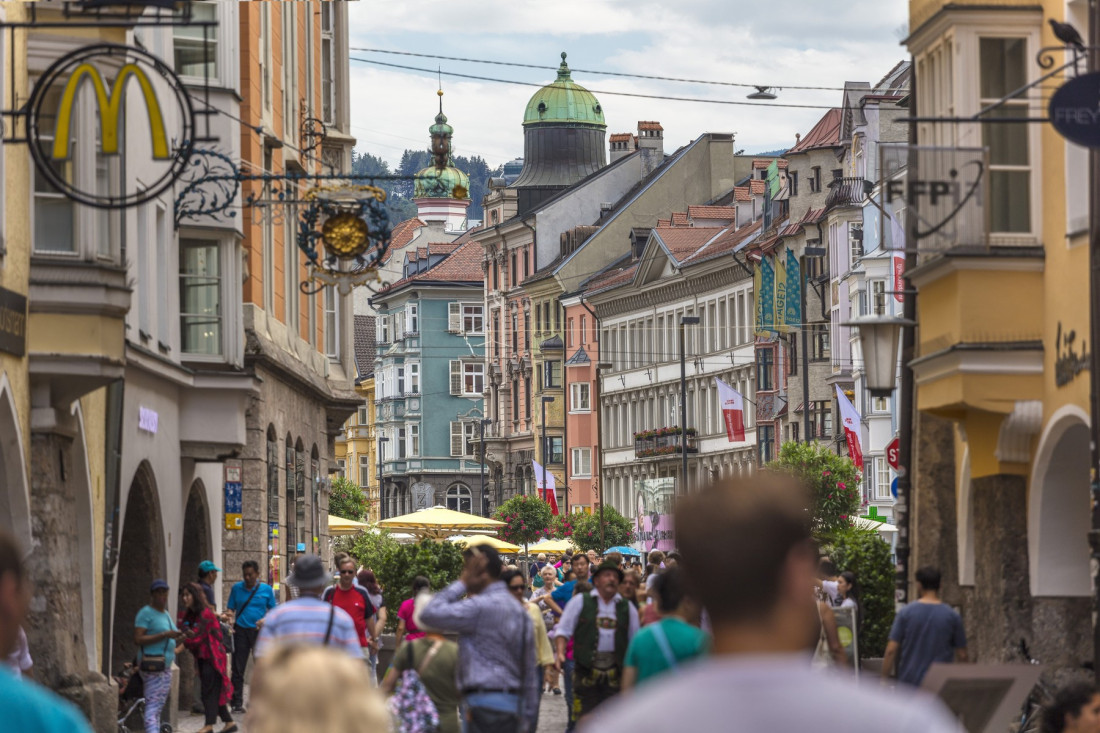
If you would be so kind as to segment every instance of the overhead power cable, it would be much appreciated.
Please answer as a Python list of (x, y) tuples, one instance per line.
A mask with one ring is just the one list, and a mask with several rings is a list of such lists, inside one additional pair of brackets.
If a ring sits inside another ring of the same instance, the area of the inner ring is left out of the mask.
[[(661, 81), (747, 88), (757, 88), (761, 86), (768, 88), (804, 90), (843, 91), (845, 87), (775, 84), (761, 85), (742, 82), (707, 80), (589, 69), (575, 68), (571, 67), (571, 71), (580, 73)], [(363, 47), (351, 47), (350, 51), (356, 51), (415, 57), (522, 68), (556, 71), (558, 67), (505, 61), (460, 57)], [(891, 90), (892, 91), (908, 91), (903, 89)]]
[[(801, 104), (770, 102), (712, 99), (702, 98), (589, 89), (592, 94), (611, 96), (619, 96), (668, 101), (677, 101), (736, 106), (813, 109), (817, 110), (846, 109), (845, 107), (836, 105)], [(365, 63), (385, 67), (417, 72), (433, 76), (442, 75), (473, 80), (550, 89), (555, 88), (567, 89), (566, 85), (559, 85), (555, 83), (547, 84), (489, 77), (436, 70), (397, 64), (362, 58), (351, 57), (350, 61)], [(859, 108), (849, 107), (854, 110)]]

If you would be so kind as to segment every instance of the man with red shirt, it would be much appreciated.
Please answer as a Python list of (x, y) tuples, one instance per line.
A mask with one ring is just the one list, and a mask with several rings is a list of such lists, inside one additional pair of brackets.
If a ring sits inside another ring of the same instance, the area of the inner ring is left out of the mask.
[(327, 588), (322, 596), (322, 600), (344, 610), (352, 618), (365, 657), (369, 658), (372, 648), (376, 643), (373, 634), (374, 623), (370, 623), (376, 612), (366, 590), (354, 584), (356, 573), (356, 564), (354, 559), (348, 557), (340, 562), (338, 584)]

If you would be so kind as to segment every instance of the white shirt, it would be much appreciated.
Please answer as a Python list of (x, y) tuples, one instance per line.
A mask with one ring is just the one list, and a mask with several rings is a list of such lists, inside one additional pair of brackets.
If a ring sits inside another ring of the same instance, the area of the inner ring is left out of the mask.
[[(562, 616), (554, 631), (555, 637), (571, 638), (574, 634), (583, 605), (583, 596), (573, 596), (563, 610)], [(606, 618), (616, 621), (615, 604), (623, 598), (617, 592), (610, 602), (605, 603), (594, 588), (589, 594), (596, 597), (597, 605), (597, 618)], [(598, 626), (597, 652), (614, 652), (616, 630), (613, 624), (608, 627)], [(633, 639), (639, 628), (639, 621), (636, 608), (632, 604), (628, 604), (629, 626), (627, 636), (628, 640)]]
[[(838, 583), (835, 581), (824, 580), (822, 583), (822, 588), (829, 598), (832, 604), (837, 605), (839, 594)], [(856, 608), (858, 604), (852, 598), (846, 597), (839, 603), (839, 608)]]
[[(601, 706), (577, 728), (580, 733), (626, 733), (679, 730), (689, 723), (693, 733), (800, 733), (883, 733), (962, 733), (962, 727), (938, 700), (916, 690), (896, 691), (880, 688), (877, 677), (859, 686), (852, 677), (810, 670), (808, 655), (781, 655), (761, 656), (718, 656), (694, 663), (646, 688), (646, 694), (615, 698)], [(836, 712), (823, 716), (822, 710)]]
[(15, 648), (9, 656), (2, 663), (9, 667), (14, 673), (16, 677), (22, 677), (23, 673), (32, 668), (33, 662), (29, 652), (29, 647), (26, 635), (22, 627), (20, 627)]

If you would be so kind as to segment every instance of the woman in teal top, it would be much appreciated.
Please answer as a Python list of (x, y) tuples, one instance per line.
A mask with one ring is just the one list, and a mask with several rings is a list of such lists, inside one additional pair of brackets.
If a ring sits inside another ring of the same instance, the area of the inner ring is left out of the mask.
[(169, 586), (164, 580), (156, 579), (150, 586), (151, 602), (140, 610), (135, 618), (134, 641), (139, 647), (139, 670), (143, 659), (153, 661), (163, 657), (162, 669), (155, 671), (141, 671), (145, 702), (144, 722), (146, 733), (155, 733), (159, 731), (161, 714), (170, 694), (172, 675), (171, 668), (174, 660), (176, 641), (184, 635), (177, 628), (167, 609)]

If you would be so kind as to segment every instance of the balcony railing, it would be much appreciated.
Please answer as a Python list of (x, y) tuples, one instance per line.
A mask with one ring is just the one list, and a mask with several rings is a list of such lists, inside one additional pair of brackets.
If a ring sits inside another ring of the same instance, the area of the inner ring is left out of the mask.
[(634, 434), (636, 458), (648, 458), (680, 455), (682, 444), (686, 444), (685, 449), (687, 453), (697, 453), (696, 430), (692, 427), (683, 432), (680, 427), (674, 426), (645, 431), (641, 431)]
[(830, 208), (836, 206), (861, 204), (865, 198), (864, 187), (864, 179), (857, 177), (844, 177), (833, 179), (829, 184), (829, 192), (826, 199), (826, 207)]

